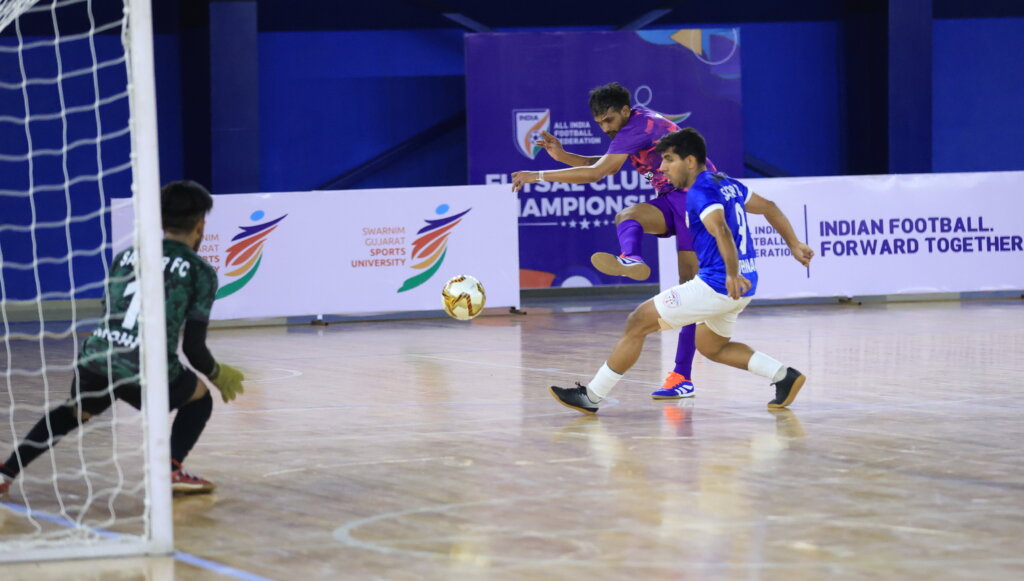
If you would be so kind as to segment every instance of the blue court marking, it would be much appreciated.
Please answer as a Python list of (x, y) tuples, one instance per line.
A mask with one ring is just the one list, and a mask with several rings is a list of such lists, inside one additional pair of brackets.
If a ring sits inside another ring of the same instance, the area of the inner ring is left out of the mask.
[(21, 514), (28, 517), (49, 522), (70, 528), (82, 528), (101, 537), (109, 539), (117, 539), (122, 536), (113, 532), (82, 525), (65, 517), (42, 512), (32, 511), (23, 506), (10, 503), (0, 502), (0, 505), (6, 506), (13, 512)]
[[(245, 581), (274, 581), (274, 580), (186, 553), (176, 551), (171, 555), (175, 560), (192, 565), (222, 575)], [(0, 501), (0, 505), (5, 506), (13, 512), (70, 528), (82, 528), (101, 537), (109, 539), (117, 539), (124, 536), (114, 532), (79, 524), (67, 518), (42, 512), (32, 511), (23, 506)]]
[(187, 553), (176, 552), (172, 555), (175, 560), (208, 570), (212, 572), (231, 577), (245, 581), (272, 581), (271, 579), (225, 565), (204, 559)]

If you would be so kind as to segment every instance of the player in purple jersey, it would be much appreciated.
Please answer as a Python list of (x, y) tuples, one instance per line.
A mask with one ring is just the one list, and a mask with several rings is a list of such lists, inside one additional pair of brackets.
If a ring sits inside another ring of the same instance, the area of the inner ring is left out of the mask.
[[(686, 190), (676, 188), (660, 170), (661, 158), (655, 148), (661, 136), (679, 129), (674, 123), (655, 112), (640, 106), (631, 107), (631, 96), (628, 89), (614, 82), (590, 90), (589, 104), (596, 123), (612, 140), (607, 153), (599, 157), (587, 157), (566, 152), (557, 138), (544, 131), (538, 143), (555, 160), (574, 167), (566, 169), (539, 172), (523, 171), (513, 173), (513, 190), (517, 191), (525, 184), (543, 180), (570, 183), (592, 183), (619, 171), (627, 159), (652, 185), (657, 193), (655, 199), (626, 208), (616, 215), (617, 232), (621, 251), (619, 256), (602, 252), (592, 255), (592, 264), (601, 272), (645, 281), (650, 276), (650, 268), (641, 257), (641, 239), (644, 232), (660, 237), (676, 236), (679, 282), (683, 283), (693, 278), (698, 271), (698, 262), (685, 221)], [(695, 352), (695, 326), (689, 325), (680, 330), (674, 369), (668, 373), (662, 388), (651, 393), (654, 399), (674, 399), (694, 396), (695, 391), (692, 381), (692, 363)]]
[(630, 316), (623, 334), (611, 355), (587, 385), (576, 384), (574, 388), (551, 387), (551, 393), (563, 405), (588, 414), (596, 413), (601, 403), (625, 372), (637, 362), (647, 335), (657, 331), (698, 323), (697, 346), (701, 353), (713, 361), (746, 370), (769, 379), (775, 387), (775, 397), (768, 404), (769, 409), (781, 409), (791, 404), (807, 378), (802, 373), (744, 344), (731, 341), (732, 331), (738, 316), (750, 301), (756, 289), (757, 275), (755, 260), (756, 252), (747, 223), (747, 212), (762, 214), (788, 244), (794, 258), (806, 266), (813, 256), (813, 251), (797, 238), (789, 221), (774, 203), (750, 191), (741, 183), (723, 174), (707, 172), (705, 141), (695, 129), (688, 128), (665, 135), (656, 147), (663, 159), (660, 169), (677, 188), (688, 188), (687, 215), (701, 263), (701, 270), (694, 279), (667, 290), (641, 304)]

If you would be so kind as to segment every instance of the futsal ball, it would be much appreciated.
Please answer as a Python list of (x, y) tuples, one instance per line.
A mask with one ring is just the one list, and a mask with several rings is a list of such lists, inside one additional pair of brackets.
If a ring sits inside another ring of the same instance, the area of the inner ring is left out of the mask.
[(468, 275), (458, 275), (446, 282), (442, 290), (443, 308), (446, 313), (457, 320), (470, 320), (480, 314), (485, 306), (486, 298), (484, 287), (476, 278)]

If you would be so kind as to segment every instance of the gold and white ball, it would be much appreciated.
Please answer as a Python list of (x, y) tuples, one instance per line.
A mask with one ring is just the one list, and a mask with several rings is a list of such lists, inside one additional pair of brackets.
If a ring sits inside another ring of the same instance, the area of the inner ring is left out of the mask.
[(450, 316), (459, 320), (471, 320), (480, 314), (484, 308), (486, 301), (486, 294), (483, 286), (475, 277), (468, 275), (458, 275), (447, 281), (442, 290), (443, 309)]

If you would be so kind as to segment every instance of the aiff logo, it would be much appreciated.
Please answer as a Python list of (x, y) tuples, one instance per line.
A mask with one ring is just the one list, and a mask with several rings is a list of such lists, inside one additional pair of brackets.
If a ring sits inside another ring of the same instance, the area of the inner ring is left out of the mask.
[(539, 139), (540, 132), (549, 130), (550, 124), (550, 109), (543, 109), (523, 110), (513, 110), (514, 122), (514, 132), (517, 149), (524, 155), (530, 159), (534, 159), (536, 155), (542, 148), (534, 143)]
[[(272, 220), (250, 226), (239, 226), (241, 232), (233, 237), (231, 246), (227, 249), (225, 261), (226, 277), (241, 277), (220, 287), (217, 292), (216, 299), (224, 298), (238, 291), (251, 281), (258, 270), (262, 260), (263, 247), (269, 235), (288, 214)], [(261, 209), (251, 213), (250, 219), (254, 222), (264, 219), (265, 214)]]
[[(413, 260), (424, 258), (419, 263), (413, 264), (411, 268), (425, 271), (406, 280), (397, 292), (401, 293), (418, 287), (431, 278), (441, 266), (446, 256), (447, 250), (447, 240), (452, 230), (472, 208), (448, 217), (424, 221), (428, 224), (417, 232), (418, 237), (413, 241), (411, 256)], [(441, 204), (434, 211), (440, 216), (448, 212), (450, 208), (448, 204)]]

